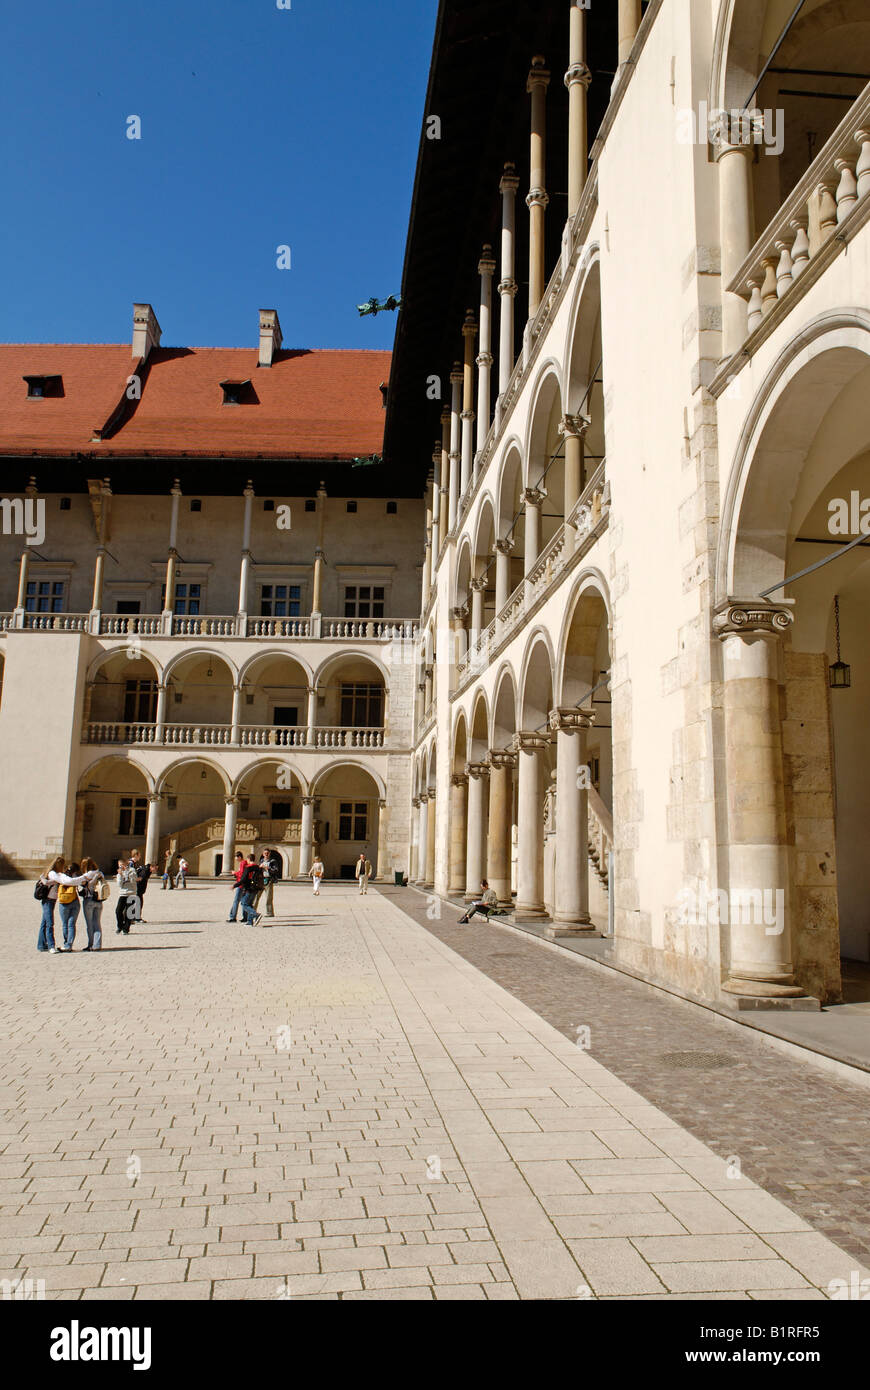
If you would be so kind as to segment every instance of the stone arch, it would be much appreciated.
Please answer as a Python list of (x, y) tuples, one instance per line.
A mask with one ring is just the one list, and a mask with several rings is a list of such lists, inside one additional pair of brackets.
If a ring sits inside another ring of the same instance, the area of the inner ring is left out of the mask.
[(253, 760), (234, 778), (232, 784), (231, 795), (238, 796), (248, 778), (260, 770), (270, 766), (286, 769), (298, 783), (303, 796), (308, 795), (308, 781), (299, 769), (298, 765), (290, 760), (278, 756)]
[(587, 479), (597, 468), (606, 451), (604, 396), (604, 351), (602, 333), (600, 262), (597, 247), (588, 260), (585, 274), (578, 285), (572, 307), (566, 362), (564, 395), (568, 415), (588, 418), (589, 422), (583, 445)]
[(125, 655), (128, 651), (135, 651), (140, 654), (136, 659), (148, 662), (153, 669), (158, 682), (165, 680), (163, 664), (153, 652), (144, 648), (139, 638), (131, 636), (126, 644), (105, 649), (99, 652), (89, 665), (86, 678), (87, 684), (92, 684), (103, 667), (114, 660), (123, 657), (126, 661), (131, 659)]
[(138, 772), (143, 780), (147, 792), (152, 794), (155, 790), (154, 778), (145, 766), (132, 757), (120, 755), (107, 755), (103, 754), (96, 757), (82, 772), (79, 778), (78, 787), (80, 791), (86, 790), (84, 783), (93, 776), (97, 769), (104, 765), (112, 765), (118, 768), (131, 768)]
[(161, 772), (157, 778), (155, 790), (161, 795), (165, 794), (169, 780), (184, 769), (196, 766), (203, 766), (214, 772), (220, 781), (225, 795), (230, 795), (230, 781), (227, 773), (219, 764), (207, 756), (192, 754), (176, 760)]
[(351, 662), (360, 664), (365, 663), (375, 668), (383, 679), (385, 690), (389, 693), (389, 686), (390, 672), (388, 666), (374, 653), (367, 650), (359, 653), (347, 651), (334, 655), (325, 659), (316, 670), (313, 677), (313, 684), (318, 687), (322, 685), (335, 667)]
[(341, 760), (330, 764), (319, 770), (312, 779), (310, 792), (311, 796), (317, 794), (323, 781), (334, 773), (340, 771), (344, 768), (350, 768), (368, 775), (377, 789), (380, 799), (386, 799), (387, 792), (386, 785), (378, 771), (372, 766), (355, 759), (342, 758)]
[(546, 472), (550, 457), (555, 451), (553, 445), (558, 443), (557, 424), (563, 413), (563, 392), (560, 366), (554, 358), (550, 358), (540, 368), (533, 392), (524, 451), (526, 463), (524, 482), (526, 487), (534, 487), (540, 484)]
[(520, 710), (520, 724), (523, 732), (532, 732), (547, 725), (549, 713), (553, 706), (554, 675), (555, 665), (551, 636), (544, 628), (538, 627), (529, 635), (522, 666), (520, 680), (521, 701)]
[(154, 780), (146, 767), (131, 757), (103, 754), (82, 771), (77, 783), (76, 814), (72, 859), (79, 861), (84, 854), (96, 861), (106, 872), (115, 872), (117, 859), (133, 848), (144, 848), (149, 810), (148, 799), (154, 792)]
[(500, 751), (509, 749), (515, 734), (518, 730), (518, 703), (516, 675), (511, 665), (506, 662), (501, 667), (495, 681), (490, 724), (492, 747)]
[(241, 685), (251, 678), (251, 673), (260, 666), (267, 666), (270, 661), (289, 660), (295, 662), (302, 670), (306, 677), (309, 688), (315, 682), (312, 668), (304, 658), (298, 654), (298, 649), (294, 648), (292, 653), (286, 649), (274, 648), (269, 647), (265, 650), (256, 652), (244, 661), (238, 672), (238, 684)]
[(224, 666), (230, 674), (232, 684), (238, 685), (238, 670), (234, 662), (221, 651), (205, 648), (195, 648), (179, 652), (171, 657), (164, 669), (164, 683), (177, 678), (176, 673), (178, 668), (188, 662), (192, 664), (198, 660)]
[(452, 753), (451, 769), (453, 774), (457, 775), (462, 773), (466, 764), (469, 760), (468, 750), (469, 746), (468, 731), (468, 721), (464, 710), (459, 710), (455, 719), (451, 743)]
[(490, 727), (489, 704), (486, 692), (478, 689), (473, 698), (469, 728), (470, 732), (469, 745), (469, 762), (480, 762), (487, 758), (490, 746)]
[(567, 596), (557, 649), (557, 658), (554, 670), (554, 687), (558, 704), (568, 706), (577, 703), (589, 687), (595, 673), (604, 669), (596, 661), (600, 649), (602, 627), (609, 651), (609, 632), (612, 620), (608, 585), (602, 573), (596, 569), (589, 569), (582, 572), (574, 582)]

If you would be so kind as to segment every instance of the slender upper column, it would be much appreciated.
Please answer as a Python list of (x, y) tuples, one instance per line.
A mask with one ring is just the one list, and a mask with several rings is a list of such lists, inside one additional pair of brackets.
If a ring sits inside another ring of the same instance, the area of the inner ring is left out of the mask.
[(427, 888), (434, 888), (435, 870), (436, 832), (437, 808), (436, 787), (429, 787), (428, 791), (425, 884)]
[(805, 993), (795, 984), (792, 948), (791, 874), (786, 815), (779, 668), (780, 639), (795, 620), (790, 606), (729, 600), (714, 617), (714, 633), (723, 642), (726, 787), (728, 814), (728, 937), (730, 944), (730, 977), (723, 987), (727, 993), (752, 997), (791, 998)]
[(525, 511), (525, 576), (528, 577), (540, 553), (541, 545), (541, 508), (547, 493), (540, 488), (526, 488), (522, 494)]
[(231, 877), (234, 871), (235, 861), (235, 841), (237, 820), (239, 805), (239, 798), (234, 796), (225, 797), (225, 811), (222, 864), (222, 877)]
[(451, 779), (449, 860), (448, 869), (448, 892), (452, 894), (465, 893), (466, 883), (467, 819), (468, 776), (464, 774), (455, 774)]
[(417, 882), (419, 886), (425, 886), (426, 864), (428, 841), (428, 796), (424, 794), (419, 798), (418, 848)]
[(175, 600), (175, 590), (177, 566), (177, 538), (180, 502), (182, 494), (179, 480), (175, 479), (171, 492), (171, 505), (169, 542), (165, 586), (164, 614), (168, 615), (171, 623), (171, 616), (174, 612)]
[(308, 688), (308, 730), (305, 740), (310, 749), (314, 747), (315, 733), (317, 726), (317, 685), (310, 685)]
[(440, 542), (443, 544), (451, 528), (451, 510), (450, 496), (452, 485), (452, 469), (450, 455), (450, 435), (452, 415), (450, 408), (446, 406), (442, 409), (441, 418), (442, 435), (440, 447), (441, 451), (441, 508), (439, 530)]
[(586, 63), (586, 13), (578, 4), (572, 3), (570, 15), (570, 65), (564, 79), (569, 95), (568, 201), (568, 217), (573, 218), (577, 212), (587, 177), (588, 155), (587, 93), (591, 80), (591, 73)]
[(244, 493), (244, 513), (239, 588), (238, 613), (241, 621), (246, 617), (248, 610), (248, 599), (250, 574), (252, 557), (251, 552), (251, 538), (253, 502), (255, 494), (252, 481), (248, 480)]
[(487, 874), (490, 886), (496, 893), (501, 906), (512, 905), (511, 886), (511, 836), (513, 797), (513, 772), (517, 765), (517, 754), (508, 751), (492, 750), (489, 756), (490, 768), (489, 817), (487, 855)]
[(412, 801), (411, 828), (409, 854), (409, 882), (417, 883), (419, 879), (418, 871), (419, 853), (419, 817), (421, 802), (419, 797), (413, 797)]
[(618, 0), (618, 60), (620, 68), (628, 59), (641, 23), (641, 0)]
[(557, 751), (555, 899), (551, 936), (566, 935), (577, 929), (590, 929), (588, 873), (588, 785), (581, 773), (585, 762), (586, 732), (594, 723), (595, 711), (574, 709), (554, 709), (549, 716), (550, 729), (556, 735)]
[(500, 185), (502, 201), (501, 277), (498, 287), (500, 302), (499, 391), (499, 416), (503, 405), (503, 396), (507, 390), (514, 367), (515, 315), (514, 301), (518, 291), (516, 275), (516, 197), (519, 187), (519, 181), (514, 163), (506, 163)]
[(473, 455), (474, 391), (475, 342), (477, 335), (478, 327), (473, 311), (468, 310), (462, 331), (465, 342), (463, 381), (462, 438), (461, 451), (461, 493), (464, 497), (472, 479)]
[(587, 417), (566, 415), (559, 424), (559, 432), (565, 440), (564, 499), (564, 516), (567, 521), (579, 500), (585, 485), (584, 452), (585, 437), (591, 422)]
[(384, 799), (379, 799), (378, 838), (375, 869), (375, 878), (382, 880), (388, 877), (388, 833), (390, 818), (390, 810), (388, 801)]
[(310, 796), (303, 796), (300, 837), (300, 854), (298, 872), (300, 877), (306, 875), (311, 867), (314, 856), (314, 808), (315, 798)]
[(487, 580), (484, 576), (470, 580), (470, 585), (472, 593), (471, 600), (471, 621), (470, 638), (473, 643), (479, 637), (484, 625), (484, 603)]
[(460, 475), (461, 454), (460, 449), (461, 419), (461, 396), (464, 379), (464, 372), (461, 364), (455, 363), (450, 376), (452, 394), (450, 424), (450, 456), (449, 509), (450, 532), (454, 531), (458, 520), (460, 489), (461, 482)]
[(442, 511), (442, 452), (440, 440), (436, 442), (433, 452), (432, 523), (432, 549), (431, 570), (433, 582), (437, 567), (442, 537), (441, 525)]
[[(480, 324), (479, 352), (476, 360), (478, 369), (477, 440), (478, 455), (484, 449), (491, 422), (491, 377), (493, 360), (492, 347), (492, 319), (493, 281), (496, 265), (491, 246), (487, 244), (483, 249), (483, 254), (478, 267), (481, 281)], [(478, 467), (475, 460), (475, 473)]]
[(729, 357), (741, 347), (747, 335), (747, 311), (745, 301), (737, 294), (726, 289), (754, 245), (754, 220), (752, 174), (754, 147), (750, 139), (743, 138), (750, 130), (756, 113), (744, 113), (743, 118), (732, 119), (727, 113), (721, 116), (710, 133), (715, 146), (719, 175), (720, 236), (721, 248), (721, 277), (723, 301), (723, 357)]
[(500, 615), (510, 596), (510, 558), (515, 546), (513, 538), (507, 537), (496, 541), (496, 596), (495, 600), (496, 616)]
[(431, 591), (433, 567), (433, 520), (434, 502), (433, 498), (434, 482), (434, 474), (431, 470), (427, 477), (425, 515), (425, 534), (424, 557), (422, 577), (422, 607), (425, 612)]
[(241, 724), (241, 703), (243, 691), (241, 685), (233, 685), (233, 692), (231, 722), (231, 743), (235, 745), (240, 744)]
[(542, 57), (537, 55), (533, 60), (526, 88), (531, 95), (530, 188), (526, 201), (530, 211), (529, 298), (529, 320), (534, 318), (542, 301), (546, 284), (545, 217), (549, 199), (546, 187), (546, 96), (551, 76)]
[(105, 566), (106, 544), (110, 500), (112, 495), (109, 479), (104, 479), (100, 489), (100, 509), (97, 552), (96, 552), (92, 601), (92, 611), (97, 614), (102, 607)]
[(162, 744), (164, 738), (166, 717), (166, 703), (168, 690), (165, 682), (160, 681), (157, 688), (157, 695), (155, 719), (155, 743)]
[(468, 788), (466, 873), (465, 900), (470, 901), (479, 894), (481, 881), (486, 872), (486, 790), (485, 781), (489, 774), (488, 763), (466, 764), (466, 773), (469, 779)]
[(162, 795), (155, 793), (149, 793), (148, 798), (149, 805), (146, 832), (145, 855), (145, 865), (157, 863), (157, 857), (159, 849), (160, 826)]
[(318, 546), (315, 551), (313, 570), (312, 601), (312, 617), (318, 617), (322, 612), (322, 590), (323, 572), (325, 561), (325, 552)]
[(540, 916), (544, 914), (543, 891), (543, 825), (541, 792), (543, 753), (549, 745), (549, 735), (537, 732), (517, 732), (512, 749), (518, 754), (518, 804), (517, 821), (519, 829), (518, 847), (516, 912), (525, 916)]

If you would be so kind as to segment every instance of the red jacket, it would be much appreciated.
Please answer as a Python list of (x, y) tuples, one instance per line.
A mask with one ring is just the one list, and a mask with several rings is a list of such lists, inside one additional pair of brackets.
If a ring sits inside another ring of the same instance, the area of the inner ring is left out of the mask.
[(235, 882), (239, 884), (244, 873), (247, 868), (252, 865), (255, 861), (243, 858), (239, 866), (235, 871), (234, 876)]

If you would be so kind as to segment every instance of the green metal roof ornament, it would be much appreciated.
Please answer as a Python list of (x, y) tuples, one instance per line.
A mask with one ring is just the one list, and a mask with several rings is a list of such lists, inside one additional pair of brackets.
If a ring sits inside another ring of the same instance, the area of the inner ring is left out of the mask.
[(371, 315), (375, 316), (379, 313), (385, 311), (394, 311), (400, 307), (403, 299), (391, 296), (381, 303), (377, 298), (372, 298), (364, 304), (357, 306), (360, 317)]
[(383, 456), (374, 454), (366, 458), (354, 458), (351, 465), (354, 469), (359, 468), (379, 466), (383, 464)]

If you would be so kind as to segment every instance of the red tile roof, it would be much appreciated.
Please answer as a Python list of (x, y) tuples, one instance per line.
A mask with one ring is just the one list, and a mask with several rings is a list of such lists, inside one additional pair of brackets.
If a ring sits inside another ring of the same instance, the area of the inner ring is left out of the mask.
[[(271, 369), (259, 369), (257, 349), (154, 349), (143, 372), (141, 401), (126, 402), (127, 379), (138, 368), (127, 345), (0, 345), (0, 454), (127, 456), (171, 456), (345, 459), (382, 452), (385, 413), (379, 385), (390, 377), (390, 351), (341, 351), (279, 352)], [(62, 375), (64, 397), (29, 400), (24, 375)], [(224, 406), (220, 382), (249, 380), (257, 403)], [(106, 428), (122, 403), (128, 407), (111, 430)]]

